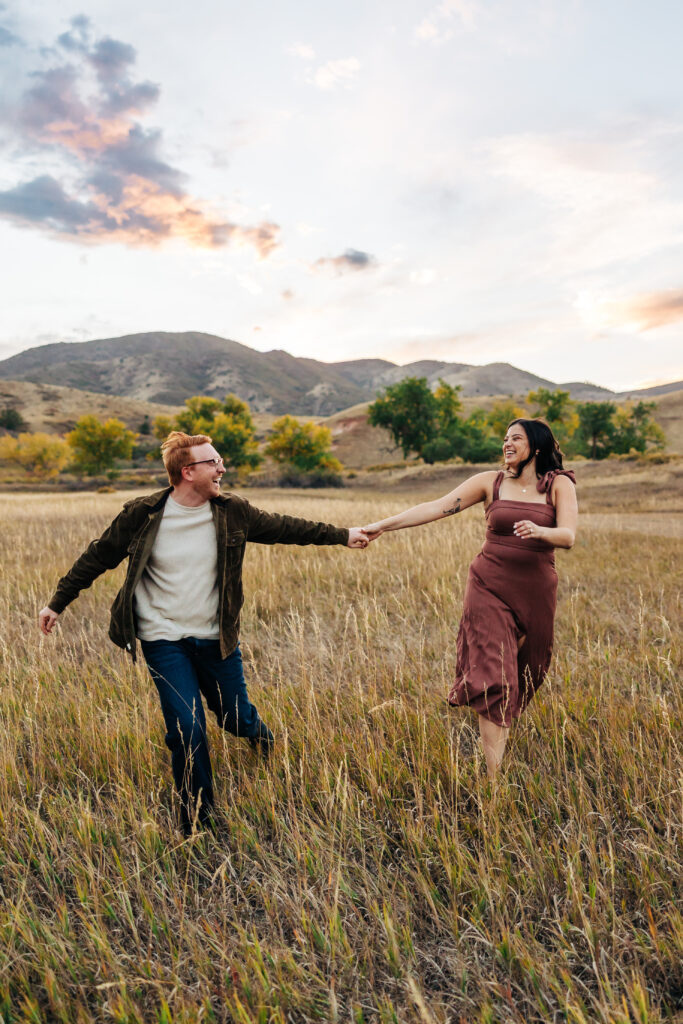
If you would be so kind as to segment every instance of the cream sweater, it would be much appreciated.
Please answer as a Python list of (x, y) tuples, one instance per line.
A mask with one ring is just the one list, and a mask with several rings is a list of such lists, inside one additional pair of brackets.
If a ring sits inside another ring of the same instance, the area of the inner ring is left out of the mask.
[(163, 515), (150, 557), (133, 596), (137, 636), (144, 640), (177, 640), (184, 637), (219, 638), (217, 572), (217, 540), (210, 502), (197, 507), (182, 506), (169, 495), (165, 505)]

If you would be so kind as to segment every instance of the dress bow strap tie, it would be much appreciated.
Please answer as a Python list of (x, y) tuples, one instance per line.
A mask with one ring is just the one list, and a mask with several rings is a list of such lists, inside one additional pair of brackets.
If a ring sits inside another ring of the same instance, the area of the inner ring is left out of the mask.
[(549, 493), (555, 478), (560, 475), (564, 475), (568, 477), (575, 486), (576, 484), (574, 471), (561, 469), (557, 469), (546, 472), (538, 481), (536, 486), (538, 493)]

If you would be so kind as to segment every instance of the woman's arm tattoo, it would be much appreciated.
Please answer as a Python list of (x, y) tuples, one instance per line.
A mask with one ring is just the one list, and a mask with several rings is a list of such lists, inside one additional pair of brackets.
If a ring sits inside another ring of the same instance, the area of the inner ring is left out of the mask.
[(461, 499), (459, 496), (452, 507), (442, 510), (444, 516), (452, 515), (458, 513), (461, 509)]

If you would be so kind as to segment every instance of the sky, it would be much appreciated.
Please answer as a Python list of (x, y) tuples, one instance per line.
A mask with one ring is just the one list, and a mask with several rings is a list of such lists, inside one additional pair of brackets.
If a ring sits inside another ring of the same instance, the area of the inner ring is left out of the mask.
[(619, 391), (683, 378), (683, 7), (678, 0), (425, 0), (348, 0), (343, 3), (207, 0), (77, 0), (0, 2), (0, 221), (1, 283), (0, 358), (54, 341), (76, 342), (148, 331), (205, 331), (265, 351), (276, 349), (329, 362), (376, 357), (403, 364), (423, 358), (466, 363), (508, 362), (557, 382), (587, 380)]

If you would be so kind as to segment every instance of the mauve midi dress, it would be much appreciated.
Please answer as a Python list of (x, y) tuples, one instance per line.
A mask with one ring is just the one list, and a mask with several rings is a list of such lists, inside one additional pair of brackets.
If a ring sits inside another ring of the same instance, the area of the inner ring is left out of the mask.
[[(525, 709), (546, 675), (552, 655), (557, 583), (553, 546), (539, 539), (517, 537), (513, 531), (514, 522), (527, 519), (541, 526), (554, 527), (557, 521), (551, 498), (552, 481), (559, 474), (567, 476), (575, 483), (572, 471), (557, 470), (548, 473), (538, 481), (537, 490), (546, 494), (546, 503), (500, 499), (499, 492), (505, 474), (501, 471), (494, 482), (493, 499), (486, 511), (487, 529), (484, 547), (470, 564), (457, 643), (457, 660), (455, 680), (448, 697), (450, 705), (468, 705), (494, 723), (508, 727)], [(520, 649), (517, 642), (523, 635), (525, 639)]]

